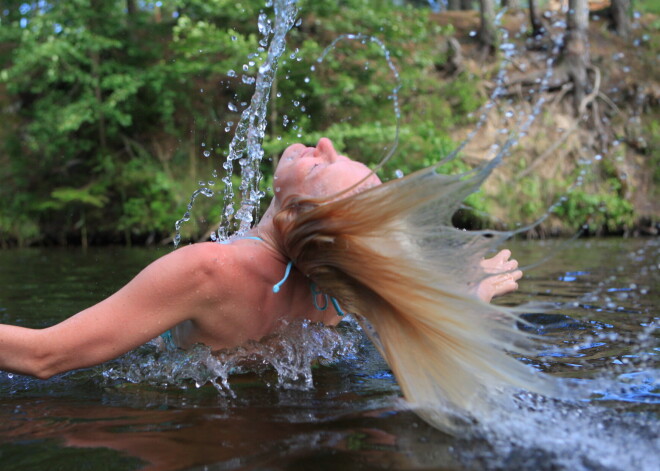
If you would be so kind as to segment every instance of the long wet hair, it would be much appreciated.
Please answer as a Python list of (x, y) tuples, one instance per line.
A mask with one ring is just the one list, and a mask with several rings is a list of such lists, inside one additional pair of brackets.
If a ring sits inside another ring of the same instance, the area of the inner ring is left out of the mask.
[(468, 174), (457, 176), (442, 175), (431, 168), (346, 196), (323, 199), (294, 196), (285, 201), (275, 219), (276, 247), (325, 294), (335, 297), (344, 311), (354, 313), (393, 371), (405, 397), (427, 421), (450, 432), (463, 419), (471, 420), (488, 411), (490, 389), (507, 385), (537, 390), (548, 387), (543, 378), (509, 355), (507, 351), (524, 351), (529, 344), (527, 335), (515, 327), (516, 316), (513, 311), (481, 302), (470, 288), (487, 276), (480, 265), (481, 259), (510, 234), (496, 231), (464, 231), (452, 227), (451, 217), (466, 197), (478, 188), (491, 169), (484, 166)]

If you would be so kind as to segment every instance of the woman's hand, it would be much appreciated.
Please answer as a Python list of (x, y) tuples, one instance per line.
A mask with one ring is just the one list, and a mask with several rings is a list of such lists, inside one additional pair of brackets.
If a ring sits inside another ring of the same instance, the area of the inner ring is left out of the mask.
[(489, 303), (494, 297), (503, 295), (516, 290), (518, 287), (517, 281), (523, 276), (522, 270), (517, 270), (518, 262), (514, 259), (509, 260), (511, 254), (510, 250), (506, 249), (501, 251), (493, 257), (488, 259), (483, 259), (480, 264), (487, 276), (480, 281), (475, 290), (477, 296), (482, 300)]

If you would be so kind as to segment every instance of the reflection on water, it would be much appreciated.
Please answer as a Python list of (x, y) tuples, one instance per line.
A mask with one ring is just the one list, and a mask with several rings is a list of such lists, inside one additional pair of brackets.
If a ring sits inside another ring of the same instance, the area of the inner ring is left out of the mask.
[[(223, 357), (227, 368), (241, 368), (237, 355), (253, 360), (251, 372), (229, 376), (230, 389), (196, 385), (182, 378), (204, 373), (198, 356), (205, 353), (160, 352), (149, 345), (116, 362), (43, 381), (0, 373), (0, 460), (3, 469), (307, 469), (485, 469), (653, 470), (660, 459), (660, 404), (658, 322), (660, 267), (660, 240), (634, 240), (607, 239), (571, 242), (544, 264), (527, 273), (519, 291), (501, 301), (508, 303), (544, 302), (552, 307), (542, 314), (526, 313), (527, 328), (542, 336), (545, 344), (538, 356), (522, 360), (559, 378), (569, 399), (548, 398), (521, 392), (513, 394), (493, 390), (493, 415), (466, 429), (461, 437), (450, 437), (428, 426), (406, 408), (390, 370), (353, 323), (342, 326), (341, 342), (335, 331), (306, 325), (288, 348), (304, 353), (320, 347), (335, 362), (303, 368), (296, 362), (275, 368), (256, 367), (279, 343), (273, 338), (269, 347), (255, 347)], [(0, 252), (0, 321), (38, 327), (56, 322), (111, 293), (159, 253), (137, 250), (106, 249), (84, 253), (68, 251), (26, 251)], [(556, 242), (515, 242), (511, 248), (524, 265), (552, 252)], [(178, 386), (170, 384), (176, 369)]]

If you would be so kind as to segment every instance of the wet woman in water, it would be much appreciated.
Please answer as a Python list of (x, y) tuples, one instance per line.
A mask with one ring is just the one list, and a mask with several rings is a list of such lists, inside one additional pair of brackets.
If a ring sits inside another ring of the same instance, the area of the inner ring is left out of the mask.
[(534, 382), (528, 369), (503, 352), (525, 336), (513, 327), (514, 316), (507, 310), (487, 304), (492, 297), (514, 290), (522, 274), (506, 250), (487, 260), (483, 257), (504, 234), (464, 231), (451, 227), (450, 218), (462, 200), (478, 187), (487, 172), (483, 169), (470, 176), (450, 177), (430, 169), (384, 184), (363, 164), (338, 155), (331, 142), (323, 137), (314, 148), (296, 144), (286, 149), (275, 172), (275, 197), (258, 225), (244, 236), (225, 243), (206, 242), (183, 247), (153, 262), (118, 292), (99, 303), (52, 327), (40, 330), (0, 324), (0, 370), (46, 378), (64, 371), (96, 365), (117, 357), (166, 332), (167, 340), (184, 349), (200, 342), (214, 349), (230, 348), (267, 336), (286, 322), (305, 319), (335, 326), (345, 312), (355, 314), (392, 368), (408, 400), (425, 409), (445, 405), (466, 410), (479, 405), (480, 390), (502, 383), (526, 386)]

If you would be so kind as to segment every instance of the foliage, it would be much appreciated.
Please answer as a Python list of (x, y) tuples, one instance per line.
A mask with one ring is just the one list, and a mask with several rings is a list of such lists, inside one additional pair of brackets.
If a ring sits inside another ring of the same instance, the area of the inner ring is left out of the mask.
[[(127, 1), (77, 0), (34, 2), (6, 0), (0, 14), (0, 219), (0, 244), (73, 243), (89, 238), (90, 243), (124, 242), (166, 239), (172, 235), (174, 221), (182, 216), (198, 181), (222, 180), (222, 164), (234, 129), (253, 92), (250, 82), (265, 55), (259, 48), (258, 13), (273, 14), (263, 0), (145, 0), (133, 3), (135, 11), (127, 8)], [(273, 89), (264, 148), (267, 158), (262, 164), (264, 188), (272, 186), (272, 164), (284, 148), (294, 142), (314, 143), (321, 135), (333, 138), (339, 150), (375, 168), (392, 146), (399, 125), (398, 150), (380, 171), (384, 180), (438, 163), (455, 149), (455, 130), (472, 122), (471, 114), (486, 101), (479, 78), (467, 71), (450, 80), (443, 74), (448, 38), (454, 31), (452, 26), (442, 27), (432, 20), (422, 2), (387, 2), (387, 9), (380, 0), (349, 0), (333, 1), (299, 0), (302, 22), (290, 32)], [(184, 227), (187, 237), (198, 238), (217, 222), (221, 202), (203, 198), (195, 202), (195, 223)], [(565, 210), (575, 221), (590, 208), (606, 208), (605, 215), (621, 222), (624, 209), (603, 197), (597, 202), (578, 194)], [(531, 215), (546, 204), (539, 196), (539, 182), (524, 182), (520, 193), (527, 196), (519, 211)], [(339, 41), (325, 56), (324, 49), (344, 33), (372, 35), (387, 46), (387, 51), (367, 36)], [(468, 167), (459, 157), (445, 164), (441, 170), (453, 173), (465, 172)], [(467, 203), (485, 212), (493, 201), (475, 193)], [(391, 96), (396, 88), (400, 104), (398, 124)], [(385, 57), (390, 57), (398, 71), (398, 79), (391, 71)], [(654, 127), (647, 135), (660, 135)]]
[(571, 192), (555, 213), (561, 217), (568, 226), (577, 229), (587, 224), (591, 232), (599, 233), (604, 229), (611, 233), (628, 230), (632, 227), (634, 220), (632, 204), (618, 195), (614, 189), (620, 187), (620, 182), (614, 178), (607, 182), (612, 191), (603, 191), (594, 193), (578, 190)]

